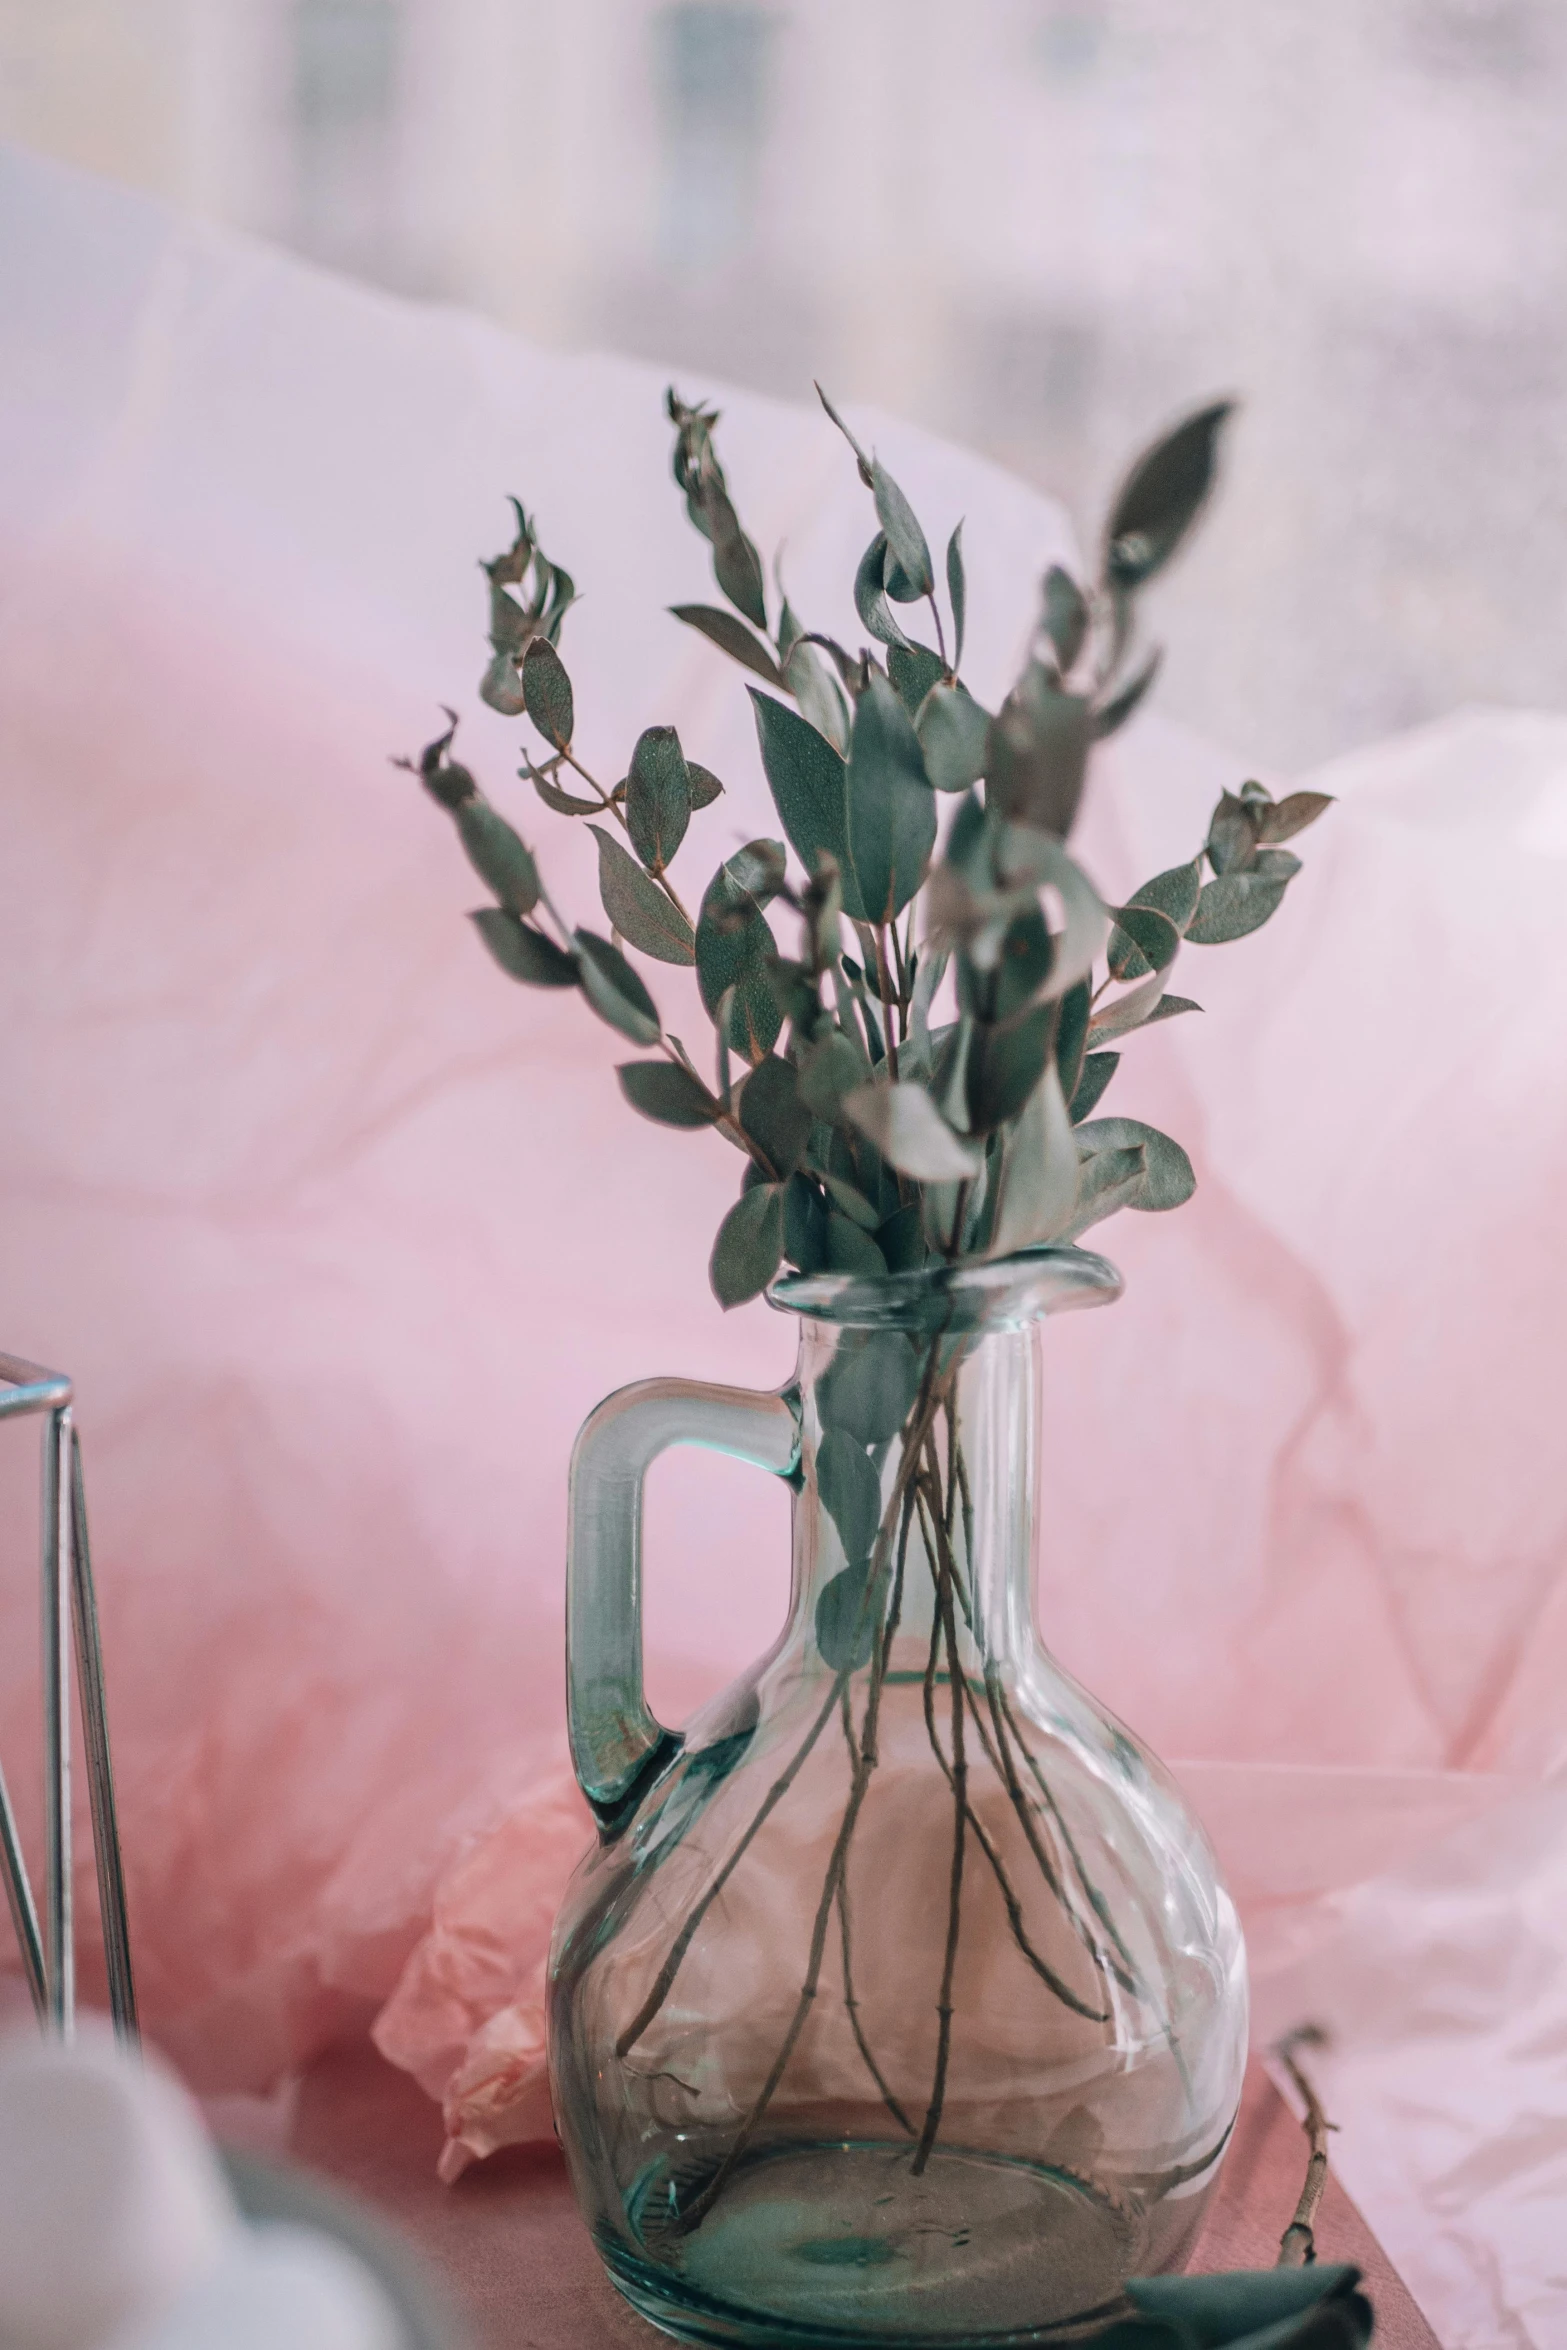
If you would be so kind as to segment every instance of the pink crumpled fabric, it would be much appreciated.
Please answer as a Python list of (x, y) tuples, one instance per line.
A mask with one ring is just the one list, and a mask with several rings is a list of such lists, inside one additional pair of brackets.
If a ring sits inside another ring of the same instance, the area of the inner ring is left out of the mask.
[(442, 1874), (435, 1888), (432, 1921), (375, 2024), (375, 2043), (390, 2060), (408, 2070), (443, 2108), (449, 2138), (440, 2165), (442, 2178), (453, 2182), (469, 2162), (510, 2144), (550, 2137), (553, 2129), (546, 2060), (544, 1998), (548, 1942), (560, 1891), (593, 1835), (593, 1821), (568, 1766), (520, 1788), (487, 1833), (473, 1837)]
[[(631, 1123), (610, 1073), (625, 1049), (577, 1005), (506, 987), (462, 919), (479, 898), (441, 813), (387, 763), (462, 710), (461, 750), (539, 846), (560, 896), (593, 905), (591, 851), (510, 785), (518, 730), (476, 704), (484, 618), (474, 558), (503, 544), (514, 490), (587, 592), (566, 637), (589, 760), (611, 765), (657, 717), (729, 786), (682, 853), (687, 885), (771, 818), (737, 675), (663, 609), (707, 594), (706, 560), (669, 483), (659, 376), (613, 359), (545, 354), (459, 313), (395, 303), (20, 156), (0, 157), (0, 918), (8, 989), (0, 1037), (0, 1345), (69, 1368), (78, 1380), (141, 1987), (155, 2035), (203, 2090), (260, 2089), (367, 2025), (448, 2105), (449, 2163), (543, 2129), (537, 1997), (548, 1917), (584, 1825), (563, 1777), (560, 1588), (565, 1466), (576, 1425), (604, 1392), (656, 1371), (773, 1385), (789, 1371), (789, 1331), (761, 1306), (723, 1318), (703, 1269), (735, 1172), (720, 1145)], [(1430, 1865), (1465, 1900), (1489, 1832), (1567, 1760), (1567, 1449), (1560, 1443), (1566, 1022), (1567, 720), (1471, 710), (1310, 777), (1340, 797), (1279, 920), (1248, 943), (1181, 964), (1206, 1013), (1128, 1045), (1117, 1101), (1190, 1146), (1202, 1188), (1179, 1217), (1122, 1217), (1100, 1237), (1129, 1277), (1123, 1304), (1048, 1333), (1042, 1626), (1064, 1661), (1180, 1769), (1240, 1895), (1264, 1998), (1332, 1996), (1371, 2166), (1352, 2179), (1369, 2211), (1437, 2209), (1454, 2262), (1505, 2280), (1455, 2343), (1547, 2341), (1564, 2305), (1540, 2254), (1496, 2248), (1567, 2131), (1567, 1989), (1541, 1960), (1533, 2051), (1537, 2127), (1498, 2084), (1438, 2121), (1417, 2061), (1377, 2076), (1353, 2020), (1377, 2015), (1388, 1915), (1476, 2084), (1506, 2078), (1507, 1985), (1445, 1969), (1441, 1929), (1408, 1872)], [(652, 1479), (647, 1622), (653, 1700), (672, 1721), (772, 1637), (784, 1602), (786, 1495), (736, 1464), (676, 1455)], [(724, 456), (747, 523), (815, 621), (851, 633), (847, 583), (870, 524), (851, 465), (819, 416), (738, 394), (726, 401)], [(861, 418), (935, 534), (966, 516), (975, 690), (999, 695), (1025, 638), (1040, 568), (1072, 545), (1060, 510), (986, 465), (885, 419)], [(1080, 847), (1112, 893), (1190, 852), (1237, 760), (1153, 715), (1102, 760)], [(19, 1801), (36, 1803), (32, 1450), (14, 1430), (0, 1449), (0, 1748)], [(1547, 1867), (1525, 1838), (1489, 1912), (1505, 1945)], [(1431, 2151), (1444, 2130), (1487, 2156), (1471, 2187)]]

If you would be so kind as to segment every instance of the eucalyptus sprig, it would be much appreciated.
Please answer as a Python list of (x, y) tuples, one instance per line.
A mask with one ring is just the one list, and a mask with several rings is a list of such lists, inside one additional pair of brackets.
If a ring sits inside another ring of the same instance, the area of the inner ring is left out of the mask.
[[(487, 564), (491, 655), (480, 696), (534, 731), (518, 770), (549, 810), (593, 831), (607, 932), (567, 922), (548, 895), (532, 850), (451, 753), (456, 720), (410, 765), (455, 822), (466, 853), (495, 900), (472, 917), (496, 963), (524, 985), (578, 989), (597, 1016), (650, 1055), (620, 1065), (621, 1090), (639, 1113), (669, 1127), (716, 1130), (747, 1159), (740, 1194), (717, 1231), (709, 1277), (726, 1309), (758, 1295), (786, 1261), (800, 1271), (880, 1275), (1073, 1239), (1118, 1210), (1167, 1211), (1191, 1196), (1195, 1176), (1179, 1142), (1139, 1120), (1097, 1114), (1128, 1037), (1199, 1006), (1169, 989), (1178, 950), (1244, 937), (1275, 912), (1300, 862), (1287, 846), (1330, 802), (1309, 791), (1277, 801), (1255, 780), (1223, 794), (1194, 856), (1108, 906), (1067, 848), (1095, 744), (1125, 724), (1152, 687), (1161, 655), (1141, 642), (1137, 599), (1183, 544), (1209, 493), (1228, 402), (1202, 407), (1140, 457), (1113, 502), (1092, 581), (1049, 567), (1025, 667), (998, 711), (987, 711), (961, 680), (967, 597), (961, 521), (948, 538), (940, 585), (924, 529), (898, 483), (821, 398), (851, 447), (877, 523), (852, 585), (865, 643), (856, 651), (804, 625), (741, 525), (715, 445), (716, 412), (669, 391), (674, 476), (692, 522), (709, 544), (720, 604), (678, 604), (672, 614), (749, 672), (760, 754), (784, 838), (753, 840), (717, 867), (692, 920), (669, 873), (693, 817), (723, 790), (666, 725), (639, 734), (620, 780), (605, 783), (577, 755), (574, 691), (558, 643), (576, 586), (544, 553), (520, 503), (512, 546)], [(700, 1063), (671, 1031), (632, 956), (693, 970), (714, 1043)], [(795, 919), (791, 953), (774, 926), (781, 911)]]

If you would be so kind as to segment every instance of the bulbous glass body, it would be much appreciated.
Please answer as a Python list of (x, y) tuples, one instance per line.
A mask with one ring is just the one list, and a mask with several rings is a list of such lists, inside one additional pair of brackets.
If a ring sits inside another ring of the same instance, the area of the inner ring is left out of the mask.
[[(1051, 1250), (996, 1266), (872, 1281), (790, 1280), (773, 1295), (801, 1318), (798, 1381), (770, 1399), (661, 1381), (611, 1399), (587, 1426), (574, 1464), (571, 1686), (577, 1765), (605, 1832), (573, 1881), (557, 1925), (549, 1995), (556, 2116), (579, 2199), (613, 2280), (647, 2317), (688, 2339), (727, 2344), (1024, 2344), (1117, 2303), (1124, 2278), (1178, 2266), (1191, 2247), (1238, 2105), (1247, 2033), (1243, 1943), (1208, 1846), (1160, 1765), (1045, 1654), (1033, 1628), (1032, 1565), (1039, 1496), (1035, 1325), (1046, 1312), (1116, 1294), (1114, 1269), (1079, 1250)], [(713, 1442), (794, 1481), (794, 1604), (781, 1640), (676, 1739), (646, 1715), (638, 1664), (636, 1526), (642, 1469), (666, 1441)]]

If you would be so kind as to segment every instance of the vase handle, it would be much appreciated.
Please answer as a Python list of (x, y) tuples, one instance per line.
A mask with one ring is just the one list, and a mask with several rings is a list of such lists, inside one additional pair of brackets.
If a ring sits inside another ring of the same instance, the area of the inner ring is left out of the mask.
[(570, 1471), (567, 1571), (567, 1688), (569, 1733), (576, 1776), (605, 1834), (614, 1834), (626, 1822), (648, 1783), (678, 1754), (684, 1739), (657, 1722), (645, 1700), (641, 1616), (642, 1493), (651, 1461), (672, 1444), (695, 1443), (788, 1477), (798, 1467), (800, 1445), (797, 1389), (761, 1392), (672, 1378), (641, 1381), (613, 1393), (591, 1414), (578, 1435)]

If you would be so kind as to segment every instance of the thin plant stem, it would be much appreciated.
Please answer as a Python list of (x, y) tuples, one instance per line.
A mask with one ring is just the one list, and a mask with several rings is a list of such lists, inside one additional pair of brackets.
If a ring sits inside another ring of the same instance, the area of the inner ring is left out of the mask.
[[(888, 2084), (868, 2043), (861, 2020), (853, 1985), (849, 1894), (846, 1871), (840, 1878), (837, 1891), (837, 1903), (841, 1933), (841, 1957), (844, 1991), (844, 2003), (858, 2050), (886, 2106), (896, 2122), (912, 2138), (915, 2134), (914, 2126)], [(842, 1708), (844, 1734), (852, 1755), (857, 1752), (849, 1696), (845, 1690)]]
[(902, 991), (894, 988), (888, 959), (885, 924), (876, 924), (871, 934), (876, 948), (876, 973), (880, 1000), (883, 1007), (886, 1052), (889, 1071), (894, 1082), (899, 1078), (898, 1042), (893, 1033), (893, 1013), (899, 1002)]
[[(873, 1652), (864, 1728), (849, 1796), (830, 1857), (812, 1929), (806, 1972), (793, 2014), (766, 2081), (711, 2177), (678, 2220), (682, 2233), (694, 2229), (709, 2210), (758, 2129), (780, 2083), (817, 1996), (830, 1917), (841, 1888), (848, 1850), (878, 1756), (877, 1731), (881, 1695), (893, 1628), (890, 1605), (888, 1630)], [(901, 1510), (905, 1534), (913, 1510), (905, 1489)]]
[[(986, 1666), (986, 1686), (993, 1708), (997, 1695), (1005, 1718), (995, 1724), (995, 1744), (972, 1691), (969, 1695), (970, 1710), (986, 1757), (1005, 1786), (1047, 1884), (1097, 1965), (1103, 1965), (1130, 1995), (1143, 1995), (1132, 1958), (1114, 1924), (1103, 1896), (1092, 1882), (1039, 1767), (1020, 1733), (995, 1666)], [(1126, 1969), (1104, 1956), (1039, 1843), (1027, 1794), (1002, 1754), (1008, 1724), (1070, 1853), (1080, 1883)], [(943, 1531), (949, 1550), (952, 1577), (960, 1605), (971, 1628), (973, 1618), (962, 1572), (951, 1550), (954, 1536), (954, 1494), (961, 1494), (967, 1556), (972, 1556), (973, 1507), (961, 1447), (956, 1443), (953, 1408), (949, 1402), (947, 1496)], [(939, 1492), (933, 1438), (927, 1445), (927, 1475)]]
[(680, 1966), (701, 1923), (767, 1819), (788, 1792), (837, 1707), (841, 1690), (847, 1687), (848, 1673), (838, 1674), (827, 1699), (785, 1770), (775, 1781), (715, 1879), (687, 1915), (641, 2008), (616, 2040), (616, 2055), (623, 2058), (647, 2030), (667, 1999)]
[[(783, 2044), (759, 2096), (712, 2178), (680, 2221), (684, 2228), (697, 2226), (757, 2128), (783, 2074), (816, 1995), (827, 1928), (857, 1815), (878, 1753), (876, 1736), (881, 1692), (902, 1601), (907, 1543), (914, 1510), (913, 1488), (921, 1449), (936, 1407), (935, 1384), (942, 1332), (933, 1335), (918, 1394), (906, 1424), (907, 1438), (868, 1565), (855, 1644), (886, 1564), (895, 1525), (898, 1529), (897, 1561), (884, 1632), (874, 1651), (864, 1730), (848, 1803), (831, 1856), (813, 1929), (805, 1981)], [(776, 1781), (714, 1881), (687, 1916), (642, 2007), (616, 2041), (616, 2056), (624, 2057), (659, 2013), (700, 1924), (769, 1816), (788, 1791), (848, 1687), (852, 1667), (837, 1672), (829, 1696), (785, 1772)]]
[[(1022, 1908), (1001, 1855), (970, 1799), (967, 1803), (969, 1825), (996, 1880), (1007, 1914), (1010, 1928), (1023, 1959), (1062, 2003), (1088, 2020), (1100, 2023), (1109, 2021), (1108, 2012), (1088, 2005), (1035, 1949), (1027, 1933)], [(928, 1740), (950, 1788), (953, 1784), (952, 1773), (936, 1727), (933, 1678), (927, 1681), (925, 1715)], [(975, 1698), (964, 1677), (965, 1694), (974, 1725), (998, 1778), (1003, 1776)], [(921, 1526), (927, 1529), (928, 1554), (934, 1552), (935, 1540), (928, 1521), (929, 1499), (920, 1493)], [(933, 1559), (932, 1574), (937, 1574)]]
[(1005, 1686), (999, 1691), (1003, 1715), (1061, 1837), (1087, 1900), (1132, 1979), (1122, 1986), (1146, 1997), (1146, 1989), (1137, 1976), (1136, 1963), (1113, 1919), (1108, 1900), (1088, 1872), (1066, 1820), (1044, 1776), (1041, 1766), (1029, 1747), (1016, 1720)]
[(1273, 2051), (1279, 2063), (1287, 2073), (1303, 2104), (1302, 2125), (1309, 2147), (1307, 2172), (1295, 2213), (1284, 2232), (1275, 2264), (1277, 2268), (1305, 2267), (1316, 2260), (1315, 2223), (1328, 2176), (1329, 2164), (1328, 2136), (1336, 2126), (1329, 2121), (1311, 2081), (1298, 2061), (1297, 2049), (1323, 2045), (1324, 2036), (1320, 2027), (1308, 2025), (1288, 2035)]
[[(837, 1674), (827, 1700), (784, 1772), (776, 1779), (716, 1878), (688, 1915), (668, 1953), (644, 2004), (616, 2041), (616, 2056), (624, 2057), (646, 2031), (667, 1998), (678, 1970), (706, 1914), (729, 1880), (749, 1846), (795, 1780), (848, 1687), (850, 1672), (846, 1667)], [(868, 1575), (863, 1606), (868, 1607), (876, 1576)], [(901, 1595), (903, 1566), (901, 1545), (895, 1591)]]
[(1067, 1896), (1063, 1882), (1041, 1839), (1035, 1817), (1018, 1776), (1002, 1711), (999, 1667), (991, 1660), (985, 1665), (985, 1689), (1002, 1776), (1040, 1871), (1090, 1955), (1132, 1996), (1137, 1996), (1140, 1988), (1116, 1959), (1109, 1958), (1097, 1945), (1089, 1927)]
[(945, 1638), (951, 1686), (951, 1779), (954, 1808), (953, 1850), (949, 1886), (947, 1932), (940, 1993), (937, 2005), (938, 2030), (937, 2051), (931, 2097), (911, 2167), (912, 2176), (923, 2175), (939, 2130), (944, 2105), (951, 2040), (953, 1986), (961, 1926), (962, 1894), (968, 1812), (966, 1757), (963, 1732), (964, 1715), (963, 1668), (959, 1652), (952, 1595), (949, 1552), (938, 1579), (938, 1613)]

